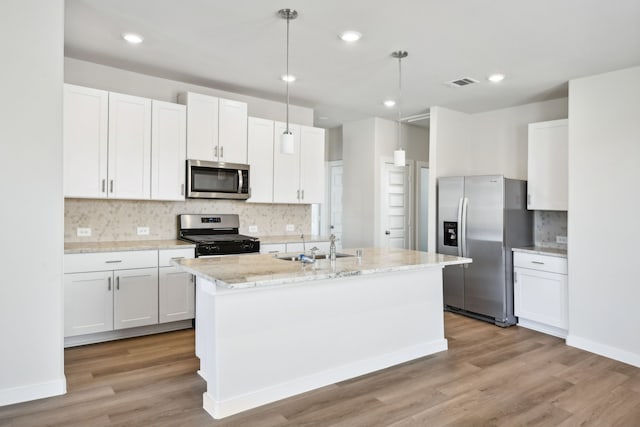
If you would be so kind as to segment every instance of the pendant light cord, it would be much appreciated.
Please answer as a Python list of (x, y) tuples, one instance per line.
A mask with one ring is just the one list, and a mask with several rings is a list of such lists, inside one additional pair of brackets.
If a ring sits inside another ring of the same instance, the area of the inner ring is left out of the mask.
[(289, 72), (289, 33), (290, 17), (287, 17), (287, 22), (286, 45), (286, 74), (285, 78), (286, 84), (286, 103), (287, 101), (286, 110), (286, 133), (289, 134), (289, 81), (290, 77)]
[(402, 70), (401, 65), (402, 59), (402, 55), (399, 55), (398, 60), (399, 79), (398, 80), (399, 84), (398, 85), (398, 148), (402, 150), (401, 137), (401, 115), (402, 93)]

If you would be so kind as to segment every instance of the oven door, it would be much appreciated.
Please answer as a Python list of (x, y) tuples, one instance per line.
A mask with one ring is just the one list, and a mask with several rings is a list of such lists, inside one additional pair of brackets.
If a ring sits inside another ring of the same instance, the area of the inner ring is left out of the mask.
[(246, 199), (250, 197), (249, 190), (249, 165), (228, 163), (224, 162), (212, 162), (196, 160), (187, 160), (187, 198), (194, 198), (225, 199)]

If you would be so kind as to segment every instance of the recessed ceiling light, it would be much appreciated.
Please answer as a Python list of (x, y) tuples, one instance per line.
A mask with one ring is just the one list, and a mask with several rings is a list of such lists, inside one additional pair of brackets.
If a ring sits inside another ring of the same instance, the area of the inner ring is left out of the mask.
[(503, 79), (504, 81), (505, 75), (503, 74), (493, 74), (488, 77), (488, 80), (494, 83), (497, 83), (502, 81)]
[(123, 33), (122, 36), (123, 39), (132, 44), (137, 44), (142, 43), (143, 39), (143, 37), (137, 34), (133, 33)]
[(293, 75), (282, 75), (280, 79), (286, 82), (292, 82), (296, 81), (296, 77)]
[(393, 100), (386, 100), (382, 103), (387, 107), (390, 108), (395, 106), (396, 102)]
[(353, 31), (349, 30), (351, 31), (346, 31), (341, 33), (339, 36), (343, 41), (348, 42), (354, 42), (359, 40), (362, 36), (362, 34), (356, 31)]

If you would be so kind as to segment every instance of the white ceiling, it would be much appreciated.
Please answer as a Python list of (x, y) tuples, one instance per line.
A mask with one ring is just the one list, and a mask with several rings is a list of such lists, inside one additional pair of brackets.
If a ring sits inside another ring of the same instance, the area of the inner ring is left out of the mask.
[[(66, 0), (64, 55), (157, 76), (283, 101), (285, 87), (279, 76), (284, 74), (286, 22), (276, 15), (280, 8), (293, 8), (299, 12), (299, 18), (291, 22), (291, 50), (290, 71), (299, 78), (291, 87), (291, 102), (314, 108), (316, 125), (326, 127), (369, 116), (397, 118), (397, 110), (384, 107), (381, 101), (397, 95), (398, 62), (389, 55), (396, 50), (407, 50), (410, 54), (403, 62), (403, 89), (402, 116), (419, 114), (436, 105), (471, 113), (566, 96), (568, 80), (640, 64), (640, 0), (631, 0), (320, 0)], [(450, 88), (443, 83), (461, 77), (471, 77), (481, 81), (477, 85), (463, 88)], [(355, 44), (345, 44), (337, 35), (348, 28), (363, 33), (363, 38)], [(145, 38), (144, 44), (130, 46), (119, 37), (125, 31), (137, 32)], [(487, 82), (486, 77), (494, 72), (506, 73), (508, 78), (498, 85)]]

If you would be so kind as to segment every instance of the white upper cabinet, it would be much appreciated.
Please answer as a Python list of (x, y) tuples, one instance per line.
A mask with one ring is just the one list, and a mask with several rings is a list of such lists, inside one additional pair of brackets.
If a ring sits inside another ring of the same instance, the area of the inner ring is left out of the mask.
[(250, 198), (246, 201), (260, 203), (271, 203), (273, 200), (273, 180), (274, 130), (274, 122), (271, 120), (249, 117), (248, 122), (248, 163), (250, 166)]
[(527, 208), (531, 210), (555, 210), (564, 211), (568, 210), (568, 119), (528, 124), (528, 187)]
[(301, 126), (300, 152), (300, 202), (309, 204), (316, 203), (324, 203), (324, 199), (325, 195), (324, 191), (325, 175), (324, 167), (325, 147), (325, 133), (324, 129), (305, 126)]
[(151, 99), (115, 93), (109, 93), (108, 180), (108, 197), (122, 199), (150, 199), (151, 177)]
[(178, 104), (158, 101), (153, 100), (152, 105), (152, 148), (151, 185), (151, 198), (155, 200), (185, 200), (185, 172), (186, 150), (186, 106)]
[(280, 150), (280, 137), (286, 129), (286, 124), (281, 122), (275, 122), (274, 131), (274, 137), (273, 154), (274, 158), (273, 187), (273, 203), (299, 203), (300, 199), (300, 188), (299, 184), (300, 176), (300, 126), (290, 124), (289, 129), (294, 137), (294, 154), (282, 154)]
[(219, 147), (218, 160), (225, 162), (247, 164), (247, 129), (248, 111), (246, 103), (223, 99), (219, 99)]
[(107, 167), (108, 145), (108, 92), (106, 91), (65, 84), (64, 89), (64, 107), (63, 122), (64, 144), (64, 197), (91, 198), (102, 198), (107, 196)]
[(187, 106), (187, 159), (213, 161), (221, 161), (233, 163), (247, 163), (247, 105), (248, 104), (195, 93), (190, 92), (179, 95), (179, 102)]

